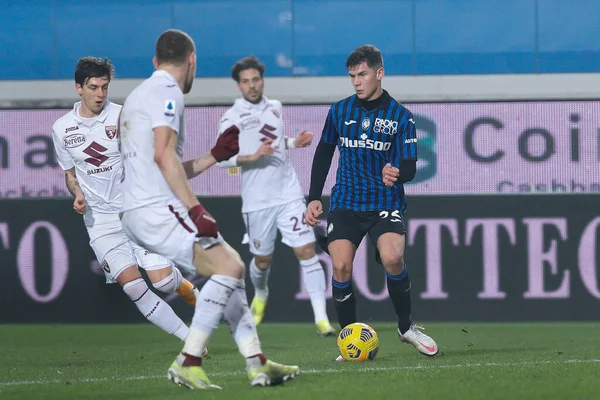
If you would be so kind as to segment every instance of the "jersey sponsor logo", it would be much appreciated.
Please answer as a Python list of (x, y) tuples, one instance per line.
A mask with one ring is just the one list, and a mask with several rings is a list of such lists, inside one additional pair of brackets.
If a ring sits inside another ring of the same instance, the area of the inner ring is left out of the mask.
[(83, 154), (84, 153), (90, 156), (90, 157), (84, 160), (86, 162), (98, 167), (106, 161), (108, 157), (101, 153), (109, 150), (96, 142), (92, 142), (87, 148), (83, 150)]
[(117, 126), (115, 125), (111, 125), (109, 126), (105, 126), (105, 132), (107, 136), (109, 139), (113, 139), (116, 136), (117, 132)]
[(86, 139), (85, 135), (81, 134), (73, 134), (64, 138), (64, 144), (66, 148), (75, 148), (85, 143)]
[(376, 133), (381, 133), (389, 135), (393, 135), (397, 133), (398, 123), (397, 121), (390, 120), (388, 119), (376, 118), (373, 130)]
[(342, 147), (371, 149), (379, 151), (388, 151), (391, 147), (391, 142), (385, 142), (369, 139), (367, 139), (368, 135), (362, 134), (360, 140), (353, 139), (349, 139), (344, 137), (340, 137), (339, 142)]
[(245, 119), (241, 121), (240, 126), (242, 130), (249, 130), (258, 127), (261, 123), (259, 118), (255, 117), (251, 117)]
[(276, 129), (276, 127), (271, 126), (267, 124), (265, 124), (261, 129), (259, 132), (266, 137), (259, 139), (263, 142), (267, 140), (273, 140), (273, 141), (277, 139), (277, 135), (273, 133)]
[(417, 143), (417, 138), (409, 138), (405, 139), (404, 143), (406, 144)]
[(164, 115), (171, 118), (175, 116), (176, 101), (175, 103), (175, 101), (171, 99), (167, 99), (166, 101), (165, 99), (165, 106)]
[(65, 134), (69, 132), (74, 131), (79, 129), (79, 126), (73, 126), (75, 127), (70, 127), (65, 129)]
[(108, 166), (90, 170), (87, 170), (86, 173), (88, 176), (109, 171), (112, 171), (113, 167), (112, 165), (110, 166)]

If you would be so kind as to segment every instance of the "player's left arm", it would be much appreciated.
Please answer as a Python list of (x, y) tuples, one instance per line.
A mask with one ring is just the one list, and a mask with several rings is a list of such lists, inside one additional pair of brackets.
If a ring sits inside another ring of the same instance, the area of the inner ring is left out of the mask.
[(417, 150), (417, 141), (415, 123), (412, 113), (408, 113), (403, 125), (402, 131), (397, 134), (389, 153), (388, 162), (384, 167), (382, 171), (382, 180), (386, 186), (392, 186), (395, 184), (408, 182), (414, 179), (416, 172)]
[(312, 139), (314, 135), (313, 133), (306, 130), (302, 130), (302, 131), (298, 133), (296, 137), (289, 137), (285, 136), (285, 143), (286, 149), (304, 148), (310, 146), (312, 142)]
[(230, 125), (218, 138), (215, 145), (211, 150), (211, 151), (195, 159), (184, 162), (183, 165), (187, 178), (190, 179), (202, 173), (217, 163), (225, 161), (237, 155), (239, 151), (239, 130), (236, 125)]

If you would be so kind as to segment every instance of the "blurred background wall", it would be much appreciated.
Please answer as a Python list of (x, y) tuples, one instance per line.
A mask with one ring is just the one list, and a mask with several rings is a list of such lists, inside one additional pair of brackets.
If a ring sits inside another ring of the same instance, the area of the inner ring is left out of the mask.
[[(78, 100), (73, 81), (74, 66), (81, 56), (109, 57), (116, 65), (117, 77), (111, 84), (110, 99), (121, 103), (133, 87), (151, 74), (155, 39), (167, 28), (183, 29), (195, 39), (198, 55), (198, 78), (187, 98), (188, 158), (210, 149), (220, 116), (239, 94), (229, 74), (234, 61), (253, 53), (266, 63), (266, 96), (283, 101), (286, 134), (307, 128), (319, 136), (330, 103), (353, 93), (344, 65), (347, 54), (364, 43), (374, 44), (383, 51), (386, 74), (383, 87), (415, 113), (419, 140), (418, 177), (406, 187), (409, 198), (407, 261), (413, 277), (415, 315), (428, 320), (597, 320), (598, 282), (598, 194), (600, 190), (600, 28), (600, 2), (589, 0), (564, 1), (552, 0), (397, 0), (393, 1), (255, 0), (145, 0), (88, 2), (80, 0), (0, 1), (0, 244), (0, 322), (68, 321), (73, 322), (139, 321), (139, 315), (118, 288), (106, 285), (89, 245), (81, 218), (71, 212), (70, 200), (52, 148), (51, 125)], [(240, 174), (216, 168), (190, 182), (195, 192), (213, 208), (225, 236), (248, 262), (251, 257), (242, 242), (243, 228), (239, 206)], [(271, 321), (310, 320), (310, 309), (291, 250), (279, 245), (272, 280), (273, 309), (266, 316)], [(372, 246), (364, 241), (355, 266), (360, 314), (364, 320), (393, 318), (380, 266), (374, 263)], [(310, 181), (310, 166), (316, 143), (309, 148), (289, 153), (306, 192)], [(178, 299), (170, 298), (180, 313), (191, 313)], [(333, 166), (325, 189), (328, 195), (336, 172)], [(321, 254), (323, 265), (331, 272), (328, 256)], [(97, 308), (92, 319), (85, 309)], [(90, 301), (72, 302), (90, 295)]]

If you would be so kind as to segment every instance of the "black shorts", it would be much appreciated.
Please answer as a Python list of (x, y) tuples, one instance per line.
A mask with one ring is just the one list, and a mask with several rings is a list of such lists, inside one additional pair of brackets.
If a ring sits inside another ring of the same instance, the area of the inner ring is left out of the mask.
[(367, 233), (375, 246), (379, 237), (384, 234), (390, 232), (405, 235), (406, 232), (404, 218), (397, 210), (385, 211), (357, 211), (345, 209), (338, 209), (331, 211), (328, 217), (327, 234), (327, 243), (340, 239), (345, 239), (351, 241), (357, 248)]

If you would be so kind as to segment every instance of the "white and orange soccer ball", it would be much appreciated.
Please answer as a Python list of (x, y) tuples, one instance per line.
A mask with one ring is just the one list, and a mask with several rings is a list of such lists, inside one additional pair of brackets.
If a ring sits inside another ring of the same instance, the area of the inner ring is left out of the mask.
[(343, 328), (340, 332), (337, 339), (337, 345), (340, 353), (345, 361), (360, 361), (373, 360), (379, 352), (379, 340), (377, 334), (373, 328), (366, 324), (362, 323), (352, 323)]

